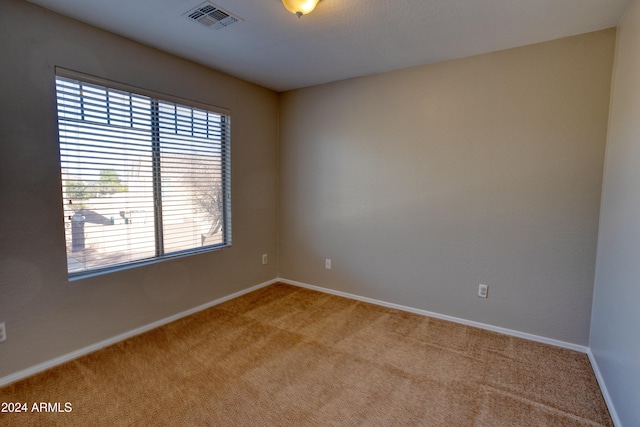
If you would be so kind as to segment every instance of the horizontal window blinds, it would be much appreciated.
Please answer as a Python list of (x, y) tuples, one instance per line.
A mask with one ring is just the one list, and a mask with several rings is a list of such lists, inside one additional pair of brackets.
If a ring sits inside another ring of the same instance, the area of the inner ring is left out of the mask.
[(229, 160), (230, 120), (229, 115), (58, 75), (56, 81), (62, 186), (69, 275), (75, 275), (208, 250), (230, 244), (230, 164)]

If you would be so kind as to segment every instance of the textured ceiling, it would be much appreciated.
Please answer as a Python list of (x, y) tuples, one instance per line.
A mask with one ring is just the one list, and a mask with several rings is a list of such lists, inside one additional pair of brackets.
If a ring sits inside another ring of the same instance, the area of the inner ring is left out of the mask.
[(321, 0), (314, 12), (299, 19), (284, 8), (279, 0), (213, 0), (216, 4), (243, 19), (217, 32), (185, 18), (184, 13), (201, 4), (203, 0), (29, 0), (34, 3), (92, 25), (275, 90), (280, 91), (510, 48), (598, 30), (616, 26), (630, 0)]

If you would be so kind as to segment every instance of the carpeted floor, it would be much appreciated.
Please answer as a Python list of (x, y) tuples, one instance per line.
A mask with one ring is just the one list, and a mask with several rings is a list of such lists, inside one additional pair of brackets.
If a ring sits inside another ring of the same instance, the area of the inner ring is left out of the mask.
[[(613, 426), (587, 356), (579, 353), (487, 331), (282, 284), (275, 284), (238, 298), (0, 389), (0, 402), (28, 402), (28, 413), (0, 414), (0, 425), (79, 426), (149, 425), (292, 426)], [(60, 412), (31, 412), (34, 402), (59, 403)]]

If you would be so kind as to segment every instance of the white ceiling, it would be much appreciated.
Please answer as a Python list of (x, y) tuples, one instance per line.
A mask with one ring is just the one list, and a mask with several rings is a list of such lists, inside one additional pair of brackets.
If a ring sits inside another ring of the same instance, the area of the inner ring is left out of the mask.
[(28, 0), (44, 7), (142, 43), (278, 91), (286, 90), (510, 48), (617, 26), (630, 0), (321, 0), (314, 12), (299, 19), (284, 8), (279, 0), (213, 0), (215, 4), (244, 19), (221, 30), (211, 30), (186, 18), (184, 14), (206, 0)]

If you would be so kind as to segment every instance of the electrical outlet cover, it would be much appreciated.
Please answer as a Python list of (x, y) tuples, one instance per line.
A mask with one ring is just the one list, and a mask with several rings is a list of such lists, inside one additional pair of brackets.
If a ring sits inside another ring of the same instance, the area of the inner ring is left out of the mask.
[(484, 284), (479, 284), (478, 291), (478, 296), (483, 298), (487, 298), (488, 294), (488, 286)]

